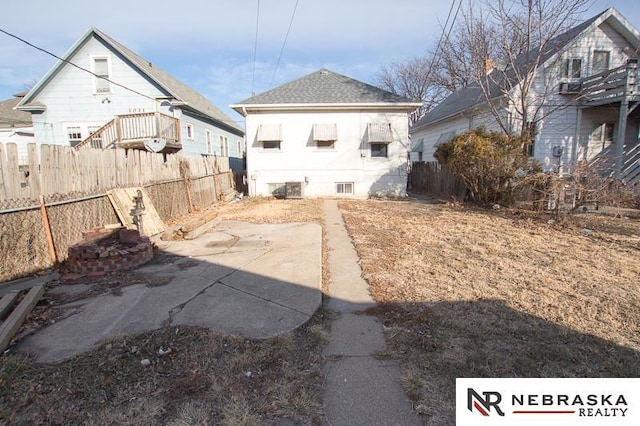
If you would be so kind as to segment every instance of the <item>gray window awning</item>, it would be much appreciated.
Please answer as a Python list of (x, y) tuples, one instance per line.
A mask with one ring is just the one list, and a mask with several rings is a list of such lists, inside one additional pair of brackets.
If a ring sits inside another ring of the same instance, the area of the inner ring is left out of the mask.
[(367, 134), (367, 141), (370, 143), (389, 143), (393, 142), (393, 136), (391, 131), (391, 127), (390, 123), (368, 123)]
[(337, 134), (337, 123), (318, 123), (313, 125), (313, 140), (318, 141), (335, 141), (338, 139)]
[(454, 139), (456, 135), (456, 131), (449, 131), (451, 132), (446, 132), (441, 134), (438, 139), (436, 143), (436, 147), (437, 146), (441, 144), (449, 142)]
[(258, 142), (269, 141), (281, 141), (282, 139), (281, 128), (281, 124), (262, 124), (258, 126), (257, 138)]

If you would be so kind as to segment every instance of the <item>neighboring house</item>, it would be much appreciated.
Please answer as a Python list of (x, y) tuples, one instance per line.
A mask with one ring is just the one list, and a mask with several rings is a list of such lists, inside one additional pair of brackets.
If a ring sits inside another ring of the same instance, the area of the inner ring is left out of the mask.
[(27, 144), (35, 141), (33, 128), (30, 114), (25, 112), (19, 111), (14, 109), (26, 92), (17, 94), (11, 99), (0, 101), (0, 143), (15, 143), (17, 146), (17, 152), (19, 164), (23, 165), (27, 164)]
[[(640, 34), (619, 12), (611, 8), (550, 41), (551, 50), (543, 56), (542, 66), (538, 67), (531, 95), (543, 99), (542, 112), (552, 111), (537, 123), (533, 145), (529, 150), (530, 155), (541, 162), (545, 170), (567, 173), (575, 163), (582, 160), (597, 164), (603, 172), (616, 175), (630, 182), (640, 181), (640, 145), (638, 141), (640, 110), (635, 108), (640, 100), (640, 91), (636, 83), (638, 79), (637, 59), (640, 46)], [(450, 140), (455, 136), (482, 125), (490, 129), (499, 130), (496, 121), (478, 84), (472, 84), (452, 94), (410, 128), (413, 144), (414, 158), (421, 161), (434, 161), (433, 153), (439, 144)], [(492, 101), (504, 105), (500, 112), (506, 117), (512, 117), (512, 111), (496, 89)], [(518, 132), (523, 123), (513, 122), (513, 132)], [(504, 78), (509, 78), (509, 70), (504, 70)]]
[(408, 114), (419, 107), (419, 103), (325, 69), (313, 73), (231, 106), (246, 118), (247, 150), (247, 172), (250, 195), (265, 196), (271, 195), (322, 196), (350, 196), (362, 198), (380, 195), (405, 196), (406, 192), (408, 152), (410, 148), (408, 134)]
[(92, 27), (85, 32), (66, 53), (26, 95), (16, 109), (32, 113), (36, 144), (67, 144), (78, 147), (89, 146), (104, 148), (114, 147), (144, 149), (146, 142), (167, 152), (228, 156), (233, 169), (240, 169), (244, 152), (244, 130), (229, 117), (199, 93), (187, 86), (100, 31)]

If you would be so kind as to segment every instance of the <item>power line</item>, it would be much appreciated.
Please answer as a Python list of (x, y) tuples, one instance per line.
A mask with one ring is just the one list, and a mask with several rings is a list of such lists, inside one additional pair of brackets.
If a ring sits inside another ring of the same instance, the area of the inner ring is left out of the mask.
[[(158, 99), (139, 92), (124, 85), (116, 82), (106, 77), (98, 75), (90, 70), (76, 64), (32, 43), (24, 39), (1, 28), (0, 27), (0, 32), (5, 34), (33, 48), (57, 59), (58, 60), (70, 65), (82, 71), (104, 80), (114, 85), (157, 103), (161, 103)], [(201, 116), (201, 117), (215, 120), (223, 123), (227, 122), (232, 123), (240, 123), (243, 121), (235, 120), (224, 120), (198, 113), (194, 113), (191, 109), (190, 111), (192, 114)]]
[(155, 102), (157, 101), (156, 99), (123, 85), (113, 81), (103, 76), (98, 75), (95, 73), (70, 61), (60, 57), (43, 48), (41, 48), (25, 40), (14, 34), (8, 32), (0, 28), (0, 32), (1, 32), (31, 47), (55, 58), (74, 67), (90, 74), (96, 77), (104, 80), (114, 85), (122, 88), (133, 93), (151, 100)]
[(288, 29), (286, 33), (284, 41), (277, 61), (271, 81), (271, 84), (273, 84), (279, 66), (288, 38), (296, 13), (297, 8), (298, 6), (299, 0), (296, 0), (296, 1), (290, 21)]
[(442, 30), (442, 33), (439, 39), (434, 52), (432, 58), (427, 74), (427, 78), (429, 78), (435, 64), (442, 42), (445, 37), (446, 32), (446, 37), (448, 41), (452, 28), (453, 30), (454, 25), (462, 4), (462, 0), (459, 0), (458, 7), (456, 11), (455, 15), (451, 23), (451, 27), (447, 33), (447, 27), (452, 13), (455, 6), (456, 0), (453, 0), (450, 8), (448, 14), (445, 24)]
[(255, 33), (254, 49), (253, 62), (252, 82), (251, 85), (251, 96), (255, 96), (254, 87), (255, 82), (256, 64), (257, 51), (258, 39), (259, 22), (260, 10), (260, 0), (257, 0), (256, 24)]

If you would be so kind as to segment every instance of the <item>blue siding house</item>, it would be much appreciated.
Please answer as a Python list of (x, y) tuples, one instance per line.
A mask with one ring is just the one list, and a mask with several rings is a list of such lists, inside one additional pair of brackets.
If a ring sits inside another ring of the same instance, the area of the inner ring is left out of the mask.
[(78, 147), (144, 149), (148, 145), (169, 153), (178, 151), (184, 154), (227, 156), (233, 170), (243, 169), (244, 145), (244, 129), (202, 95), (94, 27), (88, 29), (37, 83), (18, 104), (16, 109), (31, 112), (36, 144), (58, 144)]

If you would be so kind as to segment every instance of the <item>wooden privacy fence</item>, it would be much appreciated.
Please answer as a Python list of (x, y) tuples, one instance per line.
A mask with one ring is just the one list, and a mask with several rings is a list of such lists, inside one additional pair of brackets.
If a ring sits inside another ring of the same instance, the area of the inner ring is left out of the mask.
[(418, 162), (413, 164), (409, 178), (411, 186), (414, 190), (422, 190), (432, 194), (448, 197), (455, 197), (456, 199), (463, 200), (466, 193), (466, 187), (460, 178), (454, 174), (437, 162)]
[(109, 189), (129, 187), (144, 187), (162, 220), (176, 218), (230, 197), (234, 192), (234, 181), (227, 157), (165, 155), (136, 150), (108, 150), (86, 149), (77, 151), (67, 146), (42, 146), (39, 150), (32, 143), (28, 147), (28, 165), (18, 166), (17, 148), (15, 144), (0, 145), (0, 277), (0, 282), (28, 275), (66, 260), (68, 247), (79, 241), (83, 232), (96, 227), (120, 222), (106, 194)]

